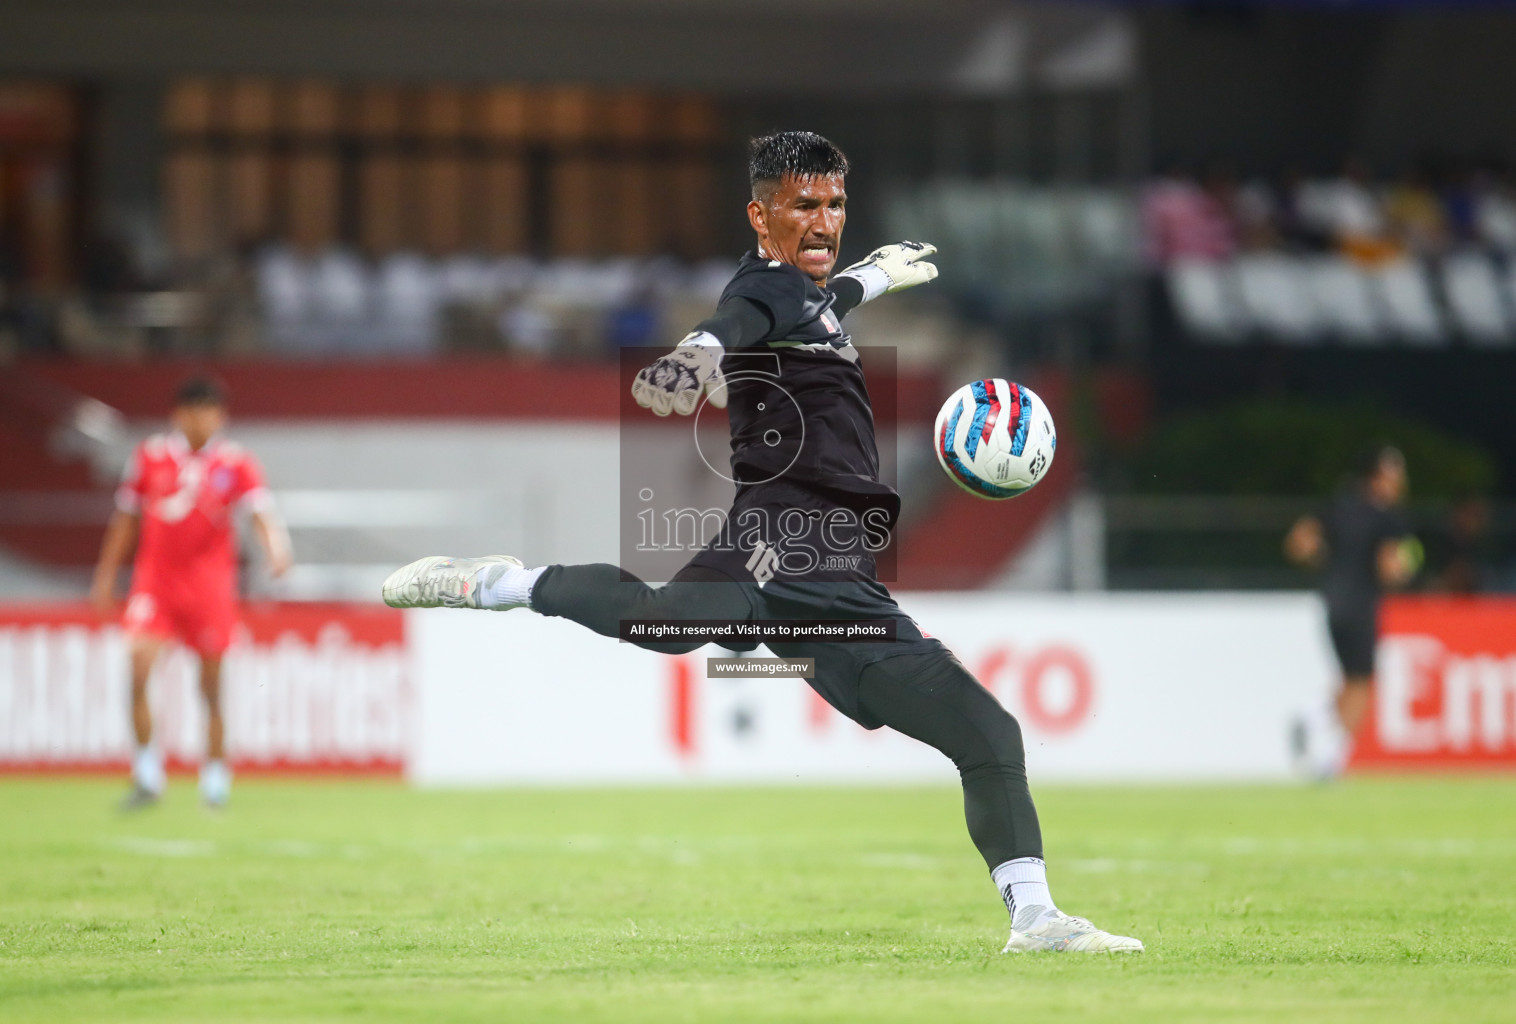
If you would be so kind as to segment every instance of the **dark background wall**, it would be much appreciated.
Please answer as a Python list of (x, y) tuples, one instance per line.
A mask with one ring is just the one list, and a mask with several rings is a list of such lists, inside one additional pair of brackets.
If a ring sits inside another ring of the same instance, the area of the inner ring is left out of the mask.
[(1426, 150), (1478, 154), (1516, 140), (1516, 65), (1511, 10), (1503, 5), (1352, 10), (1225, 4), (996, 3), (991, 0), (941, 0), (925, 5), (897, 0), (767, 1), (761, 10), (708, 0), (553, 0), (223, 0), (211, 5), (180, 0), (0, 0), (0, 75), (69, 76), (114, 88), (186, 73), (305, 75), (357, 79), (531, 80), (629, 83), (716, 91), (734, 98), (937, 97), (1012, 91), (1038, 80), (1039, 65), (1114, 20), (1136, 28), (1136, 72), (1149, 110), (1149, 153), (1195, 159), (1222, 153), (1253, 165), (1297, 157), (1326, 163), (1353, 149), (1390, 163)]
[[(1084, 52), (1115, 59), (1074, 61), (1086, 89), (1094, 82), (1107, 91), (1132, 73), (1130, 20), (1124, 13), (1098, 4), (977, 0), (765, 0), (761, 7), (708, 0), (215, 0), (0, 0), (0, 76), (74, 79), (90, 93), (90, 196), (98, 220), (153, 220), (160, 190), (162, 89), (180, 75), (303, 77), (364, 82), (494, 81), (630, 85), (711, 92), (722, 97), (731, 137), (802, 124), (834, 135), (859, 160), (861, 189), (872, 175), (958, 170), (939, 166), (939, 154), (954, 151), (954, 121), (937, 112), (1047, 87), (1048, 67)], [(741, 153), (735, 145), (728, 192), (741, 197)]]
[(1510, 154), (1516, 139), (1516, 105), (1508, 101), (1516, 90), (1516, 29), (1509, 10), (1492, 7), (1366, 11), (1238, 8), (1209, 5), (1153, 5), (1134, 8), (1141, 45), (1141, 76), (1148, 90), (1153, 154), (1192, 161), (1221, 156), (1252, 166), (1270, 167), (1289, 159), (1302, 159), (1310, 166), (1331, 167), (1347, 152), (1358, 152), (1381, 164), (1397, 164), (1425, 153), (1475, 157), (1493, 151)]
[(1007, 48), (1007, 59), (1051, 53), (1112, 13), (1101, 5), (950, 0), (922, 4), (905, 0), (767, 0), (760, 6), (713, 0), (223, 0), (7, 0), (0, 4), (0, 71), (113, 77), (212, 72), (364, 78), (477, 79), (633, 84), (738, 92), (755, 88), (818, 96), (843, 92), (953, 89), (960, 68), (982, 51), (987, 26), (1010, 17), (1025, 46)]

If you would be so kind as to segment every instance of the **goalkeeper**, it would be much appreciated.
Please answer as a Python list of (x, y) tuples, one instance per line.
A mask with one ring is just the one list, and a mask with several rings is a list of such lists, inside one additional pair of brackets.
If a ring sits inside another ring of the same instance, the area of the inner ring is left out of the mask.
[[(757, 247), (742, 258), (715, 311), (670, 352), (639, 373), (632, 388), (636, 402), (658, 415), (691, 415), (703, 400), (728, 408), (736, 498), (721, 533), (666, 585), (655, 589), (610, 564), (526, 568), (513, 557), (425, 558), (399, 569), (383, 585), (384, 600), (394, 607), (522, 608), (569, 619), (612, 638), (623, 620), (890, 619), (897, 624), (893, 643), (769, 643), (780, 658), (815, 658), (814, 688), (833, 706), (867, 728), (890, 727), (943, 751), (960, 770), (968, 829), (1011, 915), (1010, 951), (1141, 951), (1141, 941), (1108, 933), (1058, 910), (1048, 889), (1039, 823), (1027, 782), (1020, 725), (939, 641), (925, 636), (877, 579), (875, 557), (899, 513), (899, 496), (880, 480), (872, 412), (859, 357), (841, 323), (850, 310), (879, 297), (933, 280), (932, 246), (908, 242), (884, 246), (854, 266), (833, 274), (845, 219), (847, 159), (831, 142), (810, 132), (784, 132), (755, 140), (751, 146), (749, 219)], [(640, 646), (673, 654), (691, 650), (695, 643), (647, 642)]]

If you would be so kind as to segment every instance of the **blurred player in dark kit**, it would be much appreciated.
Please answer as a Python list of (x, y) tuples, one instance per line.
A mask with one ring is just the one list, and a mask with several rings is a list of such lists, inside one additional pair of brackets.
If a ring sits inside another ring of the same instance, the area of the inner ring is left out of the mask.
[(237, 619), (235, 509), (247, 508), (271, 573), (279, 577), (291, 566), (291, 550), (256, 458), (220, 434), (226, 423), (225, 399), (215, 382), (197, 377), (181, 385), (171, 415), (173, 431), (151, 435), (136, 447), (116, 496), (116, 510), (107, 528), (90, 595), (100, 613), (112, 616), (116, 610), (115, 585), (120, 566), (136, 546), (131, 585), (123, 620), (131, 645), (132, 717), (136, 746), (131, 769), (132, 789), (124, 805), (129, 808), (156, 803), (167, 784), (160, 750), (154, 748), (147, 685), (154, 662), (167, 641), (178, 641), (197, 654), (207, 718), (207, 747), (200, 775), (200, 794), (210, 806), (223, 806), (230, 795), (231, 775), (226, 763), (220, 696), (221, 663)]
[(1419, 549), (1399, 508), (1407, 488), (1406, 462), (1397, 448), (1380, 447), (1366, 458), (1355, 485), (1336, 498), (1321, 516), (1306, 516), (1297, 521), (1284, 539), (1286, 557), (1300, 565), (1320, 569), (1328, 629), (1341, 672), (1341, 683), (1335, 698), (1335, 720), (1304, 725), (1307, 735), (1297, 738), (1297, 752), (1309, 757), (1312, 772), (1327, 778), (1340, 773), (1371, 703), (1380, 602), (1384, 591), (1406, 585), (1420, 566)]
[[(750, 153), (748, 218), (758, 244), (741, 259), (712, 316), (694, 327), (674, 351), (640, 372), (632, 389), (638, 403), (659, 415), (692, 415), (704, 401), (728, 408), (736, 498), (721, 535), (662, 587), (654, 590), (612, 565), (525, 567), (513, 557), (426, 558), (399, 569), (384, 583), (384, 600), (397, 607), (525, 608), (574, 621), (613, 638), (624, 620), (890, 619), (897, 625), (894, 643), (770, 643), (779, 657), (815, 658), (814, 688), (833, 706), (869, 729), (886, 725), (943, 751), (960, 770), (968, 828), (1012, 917), (1007, 951), (1140, 952), (1141, 941), (1109, 933), (1057, 909), (1048, 888), (1040, 828), (1026, 776), (1020, 725), (939, 641), (923, 634), (880, 582), (866, 533), (891, 527), (899, 510), (899, 495), (880, 481), (872, 409), (859, 356), (841, 322), (859, 304), (933, 280), (932, 246), (908, 242), (882, 246), (860, 263), (833, 274), (845, 220), (847, 159), (830, 141), (809, 132), (786, 132), (755, 140)], [(816, 550), (854, 553), (818, 562), (789, 556)], [(700, 645), (651, 643), (650, 648), (678, 653)], [(1006, 415), (1031, 416), (1030, 403)], [(767, 374), (748, 369), (755, 362), (768, 366)]]

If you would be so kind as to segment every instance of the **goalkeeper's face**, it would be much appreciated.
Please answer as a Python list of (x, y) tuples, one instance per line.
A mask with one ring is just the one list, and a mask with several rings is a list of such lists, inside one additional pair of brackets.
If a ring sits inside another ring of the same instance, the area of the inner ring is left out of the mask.
[(797, 266), (820, 285), (826, 282), (835, 264), (845, 219), (846, 191), (842, 176), (799, 176), (785, 174), (777, 184), (751, 201), (748, 207), (750, 222), (759, 237), (759, 252), (764, 257)]

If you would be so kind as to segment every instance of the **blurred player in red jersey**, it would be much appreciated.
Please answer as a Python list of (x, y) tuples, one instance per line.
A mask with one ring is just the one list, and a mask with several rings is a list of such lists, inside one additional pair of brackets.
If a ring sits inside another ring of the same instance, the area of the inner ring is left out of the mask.
[(123, 619), (131, 643), (132, 713), (136, 744), (127, 808), (151, 804), (161, 796), (166, 781), (161, 753), (151, 746), (152, 724), (146, 689), (152, 667), (165, 641), (178, 640), (199, 655), (201, 691), (206, 703), (208, 734), (205, 760), (200, 771), (200, 791), (207, 804), (221, 807), (229, 796), (231, 778), (225, 760), (220, 693), (221, 662), (237, 618), (234, 512), (238, 506), (250, 509), (254, 530), (266, 553), (270, 572), (278, 578), (293, 564), (286, 531), (277, 516), (259, 464), (247, 451), (220, 436), (226, 421), (224, 397), (214, 381), (196, 377), (181, 385), (171, 416), (173, 432), (152, 435), (137, 446), (115, 499), (117, 508), (107, 528), (90, 593), (99, 612), (114, 615), (117, 572), (135, 543), (137, 547), (130, 590)]

